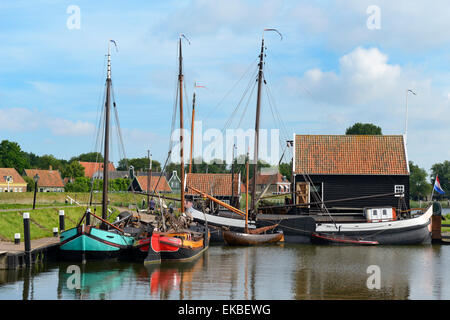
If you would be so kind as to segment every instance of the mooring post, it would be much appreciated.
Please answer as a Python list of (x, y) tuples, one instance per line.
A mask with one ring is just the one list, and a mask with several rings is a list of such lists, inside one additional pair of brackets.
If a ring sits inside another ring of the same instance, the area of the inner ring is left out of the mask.
[(90, 225), (90, 221), (91, 215), (90, 216), (91, 211), (89, 207), (87, 210), (85, 223), (87, 224), (85, 225)]
[(14, 243), (16, 244), (20, 244), (20, 233), (15, 233), (14, 238)]
[(31, 246), (30, 227), (29, 220), (30, 216), (29, 212), (24, 212), (23, 214), (24, 234), (25, 254), (25, 262), (27, 266), (31, 266)]
[(59, 210), (59, 228), (61, 232), (65, 230), (65, 219), (64, 221), (65, 217), (64, 210)]
[(59, 228), (55, 227), (53, 229), (53, 236), (56, 237), (58, 236), (58, 229)]

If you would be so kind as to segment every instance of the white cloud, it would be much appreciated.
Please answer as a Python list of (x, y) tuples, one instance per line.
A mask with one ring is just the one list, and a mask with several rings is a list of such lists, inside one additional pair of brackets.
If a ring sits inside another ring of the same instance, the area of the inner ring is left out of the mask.
[(94, 125), (91, 123), (78, 120), (74, 121), (60, 118), (50, 117), (43, 112), (41, 112), (35, 109), (19, 108), (4, 108), (0, 110), (0, 124), (1, 122), (0, 131), (25, 132), (35, 131), (41, 129), (45, 129), (50, 131), (56, 135), (84, 136), (94, 133)]
[(89, 122), (84, 122), (79, 120), (73, 121), (65, 119), (57, 118), (46, 120), (46, 124), (51, 131), (56, 135), (82, 136), (94, 134), (95, 128), (93, 124)]

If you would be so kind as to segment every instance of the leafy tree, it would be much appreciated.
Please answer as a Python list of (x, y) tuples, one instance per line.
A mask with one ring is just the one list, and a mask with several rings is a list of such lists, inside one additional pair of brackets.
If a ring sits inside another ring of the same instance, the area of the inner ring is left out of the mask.
[(14, 142), (11, 142), (7, 140), (3, 140), (0, 144), (0, 167), (15, 168), (21, 174), (25, 168), (29, 168), (29, 162), (28, 162), (24, 152), (21, 149), (18, 143)]
[[(432, 166), (431, 171), (431, 181), (433, 186), (434, 184), (436, 175), (438, 175), (440, 183), (442, 188), (446, 193), (447, 197), (449, 195), (450, 189), (450, 161), (447, 161), (447, 160), (442, 163), (437, 163)], [(433, 194), (437, 195), (436, 192)]]
[[(132, 165), (134, 168), (135, 172), (142, 170), (143, 171), (147, 171), (149, 166), (149, 160), (146, 156), (142, 158), (122, 159), (121, 159), (117, 168), (117, 170), (126, 171), (128, 170), (128, 167)], [(152, 159), (152, 171), (155, 172), (160, 172), (161, 170), (161, 166), (160, 162)]]
[(90, 192), (90, 187), (91, 183), (89, 178), (87, 177), (77, 177), (73, 182), (69, 183), (66, 184), (65, 191), (68, 192)]
[(382, 135), (382, 129), (379, 127), (373, 124), (367, 123), (366, 124), (360, 123), (355, 123), (354, 125), (346, 129), (346, 135)]
[(72, 179), (80, 177), (84, 177), (85, 173), (85, 168), (78, 162), (80, 161), (72, 161), (63, 169), (62, 174), (64, 178), (70, 178)]
[(281, 174), (281, 175), (286, 177), (287, 179), (287, 180), (291, 181), (292, 173), (292, 161), (289, 163), (281, 163), (279, 166), (279, 171)]
[(69, 162), (75, 161), (88, 162), (103, 162), (104, 160), (104, 159), (101, 153), (97, 152), (92, 152), (88, 153), (84, 153), (77, 156), (71, 158)]
[(430, 194), (432, 186), (427, 182), (427, 174), (426, 170), (416, 165), (411, 161), (409, 161), (410, 173), (410, 193), (411, 197), (415, 200), (419, 200), (425, 197)]
[(34, 191), (35, 189), (35, 180), (34, 182), (33, 178), (27, 176), (23, 176), (23, 178), (27, 184), (27, 192)]
[(46, 155), (48, 154), (38, 157), (37, 166), (40, 169), (48, 170), (51, 166), (53, 170), (57, 170), (62, 171), (64, 166), (62, 161), (58, 159), (57, 159), (52, 155)]

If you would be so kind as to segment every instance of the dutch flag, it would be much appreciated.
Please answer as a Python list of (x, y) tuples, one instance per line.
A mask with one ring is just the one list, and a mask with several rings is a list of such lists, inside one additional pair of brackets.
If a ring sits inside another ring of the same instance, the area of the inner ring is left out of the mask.
[(434, 190), (440, 194), (444, 194), (445, 193), (443, 189), (442, 189), (437, 175), (436, 178), (434, 185)]

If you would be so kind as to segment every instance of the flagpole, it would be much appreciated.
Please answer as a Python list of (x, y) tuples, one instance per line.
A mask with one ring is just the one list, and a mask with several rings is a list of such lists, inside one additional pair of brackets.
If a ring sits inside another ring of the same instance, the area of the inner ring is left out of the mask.
[(436, 175), (434, 185), (433, 183), (431, 198), (430, 199), (431, 203), (433, 201), (434, 189), (436, 182), (436, 178), (437, 180), (438, 175)]

